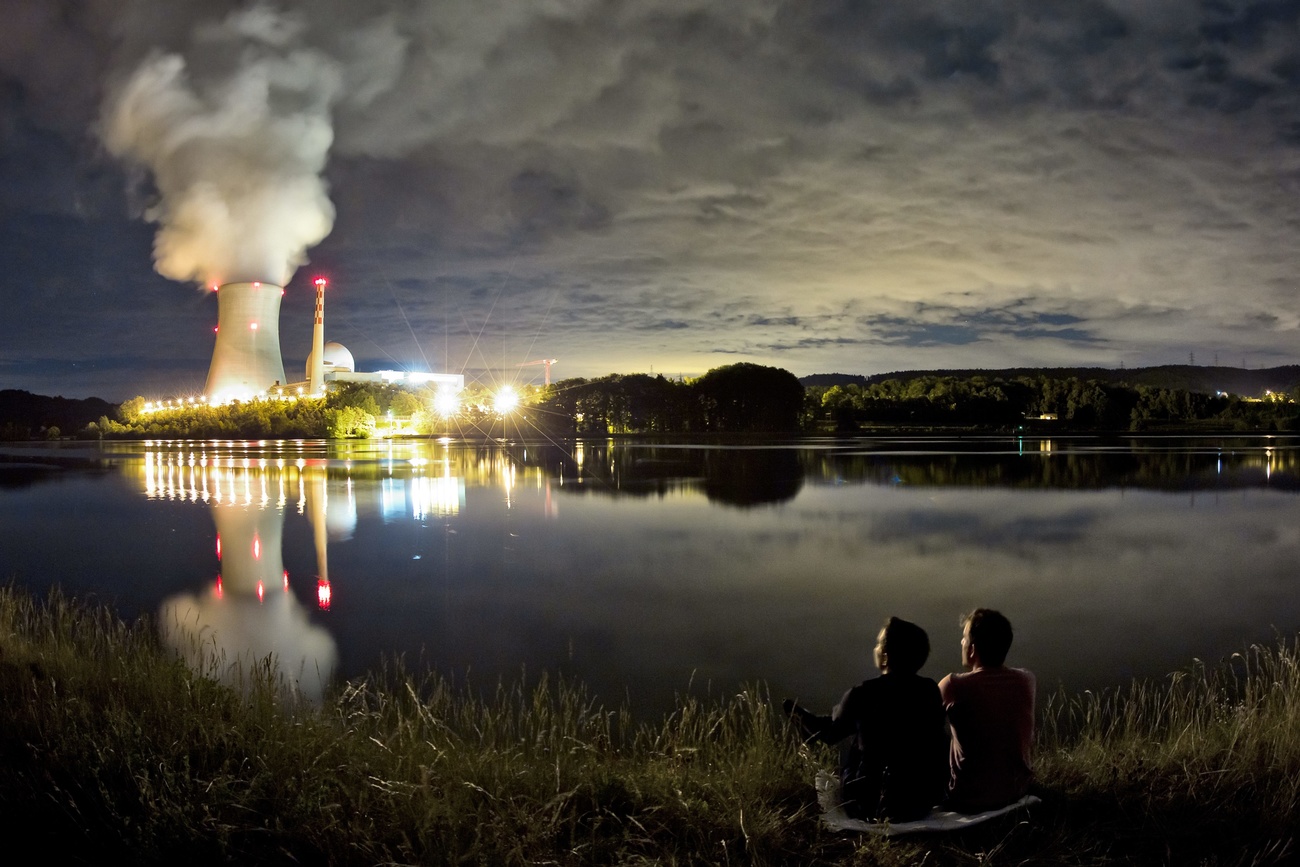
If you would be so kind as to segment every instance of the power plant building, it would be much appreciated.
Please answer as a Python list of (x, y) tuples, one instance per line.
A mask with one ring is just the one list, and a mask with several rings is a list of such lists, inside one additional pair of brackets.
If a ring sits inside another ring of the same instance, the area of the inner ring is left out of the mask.
[(204, 392), (207, 401), (214, 404), (248, 400), (263, 394), (324, 394), (328, 382), (356, 382), (415, 386), (430, 385), (457, 392), (464, 388), (464, 375), (384, 370), (371, 372), (357, 372), (352, 354), (338, 342), (323, 342), (323, 293), (325, 281), (318, 278), (312, 338), (312, 351), (308, 358), (303, 382), (286, 383), (280, 345), (278, 323), (283, 287), (268, 282), (241, 282), (222, 285), (218, 290), (218, 321), (215, 345)]

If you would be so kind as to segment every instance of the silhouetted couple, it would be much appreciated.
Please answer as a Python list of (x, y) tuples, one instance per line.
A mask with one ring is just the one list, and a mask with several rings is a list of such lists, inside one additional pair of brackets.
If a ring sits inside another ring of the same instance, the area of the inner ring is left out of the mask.
[(846, 812), (855, 818), (906, 821), (921, 818), (937, 806), (966, 813), (976, 813), (1014, 803), (1026, 794), (1031, 778), (1030, 751), (1033, 734), (1035, 683), (1032, 673), (1003, 665), (1013, 637), (1010, 622), (996, 610), (978, 609), (963, 619), (961, 659), (965, 672), (946, 675), (939, 683), (917, 674), (931, 651), (927, 634), (919, 625), (892, 617), (878, 635), (874, 661), (882, 674), (850, 689), (829, 716), (817, 716), (787, 699), (783, 706), (807, 736), (832, 744), (852, 738), (840, 770)]

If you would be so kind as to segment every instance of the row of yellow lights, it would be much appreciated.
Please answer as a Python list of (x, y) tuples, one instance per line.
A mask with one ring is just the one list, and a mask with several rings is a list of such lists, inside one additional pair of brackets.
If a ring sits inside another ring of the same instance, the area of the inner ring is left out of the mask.
[[(143, 412), (148, 413), (204, 405), (218, 407), (232, 405), (236, 400), (220, 401), (209, 401), (206, 395), (157, 401), (145, 401)], [(445, 417), (455, 416), (460, 410), (461, 406), (457, 395), (449, 391), (440, 391), (433, 400), (433, 407), (438, 414)], [(502, 415), (510, 413), (519, 406), (520, 398), (512, 387), (506, 385), (495, 395), (492, 408)], [(265, 393), (256, 395), (251, 400), (270, 400), (293, 401), (304, 394), (304, 387), (298, 386), (295, 394), (286, 394), (280, 391), (273, 395)]]

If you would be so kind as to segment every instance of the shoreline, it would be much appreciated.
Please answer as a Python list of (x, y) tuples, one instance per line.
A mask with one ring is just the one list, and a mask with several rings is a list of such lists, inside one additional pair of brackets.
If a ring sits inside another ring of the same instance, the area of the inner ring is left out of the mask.
[(462, 692), (434, 677), (415, 679), (395, 669), (343, 686), (316, 708), (286, 694), (269, 666), (246, 673), (242, 692), (192, 672), (160, 646), (148, 621), (127, 625), (106, 609), (53, 596), (43, 602), (11, 587), (0, 592), (0, 679), (4, 692), (0, 793), (10, 826), (36, 838), (55, 860), (201, 861), (350, 863), (417, 862), (608, 864), (620, 862), (970, 864), (996, 852), (1008, 863), (1078, 864), (1123, 862), (1281, 863), (1293, 856), (1300, 774), (1300, 647), (1292, 640), (1156, 681), (1137, 681), (1112, 693), (1040, 696), (1035, 791), (1044, 801), (1030, 813), (954, 834), (892, 839), (833, 834), (818, 827), (812, 783), (815, 771), (834, 762), (831, 750), (800, 746), (761, 686), (715, 702), (688, 698), (660, 722), (634, 724), (626, 712), (595, 705), (579, 683), (502, 684), (486, 698)]

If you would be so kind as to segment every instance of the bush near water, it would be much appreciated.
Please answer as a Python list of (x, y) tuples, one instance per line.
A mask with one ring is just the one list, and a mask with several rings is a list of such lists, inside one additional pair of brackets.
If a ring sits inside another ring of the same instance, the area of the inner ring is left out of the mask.
[(150, 623), (124, 624), (105, 609), (53, 596), (43, 602), (13, 589), (0, 591), (0, 815), (11, 841), (53, 863), (614, 864), (1269, 864), (1295, 861), (1300, 785), (1300, 647), (1291, 641), (1101, 695), (1059, 693), (1042, 701), (1036, 768), (1043, 802), (1029, 814), (1007, 817), (958, 834), (892, 839), (834, 835), (819, 829), (811, 782), (816, 769), (834, 763), (831, 750), (801, 746), (761, 687), (711, 699), (688, 697), (663, 721), (635, 724), (625, 711), (605, 709), (575, 683), (504, 684), (482, 691), (396, 670), (344, 685), (317, 707), (294, 698), (269, 660), (244, 673), (242, 690), (192, 671), (159, 644)]

